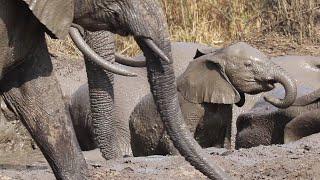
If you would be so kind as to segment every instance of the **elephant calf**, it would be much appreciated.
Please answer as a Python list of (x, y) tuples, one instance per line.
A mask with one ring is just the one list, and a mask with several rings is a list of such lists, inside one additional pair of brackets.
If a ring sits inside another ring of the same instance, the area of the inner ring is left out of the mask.
[[(266, 100), (279, 107), (285, 107), (296, 98), (296, 89), (295, 84), (291, 78), (281, 69), (274, 64), (264, 55), (256, 49), (244, 43), (237, 43), (226, 48), (217, 50), (209, 49), (199, 50), (195, 56), (195, 60), (191, 62), (184, 73), (177, 80), (179, 102), (184, 118), (189, 129), (202, 147), (225, 147), (225, 144), (230, 145), (232, 114), (233, 104), (240, 106), (244, 105), (245, 99), (244, 93), (251, 94), (256, 94), (274, 89), (274, 83), (279, 82), (285, 87), (286, 93), (286, 97), (282, 100), (266, 97)], [(131, 136), (131, 145), (134, 156), (142, 156), (158, 154), (172, 154), (177, 152), (167, 136), (151, 95), (147, 95), (136, 106), (130, 117), (129, 124)]]
[[(271, 106), (262, 99), (258, 100), (254, 107), (249, 111), (239, 116), (237, 120), (236, 148), (249, 148), (261, 145), (266, 145), (287, 143), (315, 133), (320, 132), (319, 98), (320, 94), (318, 88), (320, 88), (320, 69), (319, 67), (320, 61), (318, 57), (288, 56), (272, 59), (275, 62), (284, 68), (295, 78), (298, 89), (298, 93), (300, 97), (296, 100), (295, 105), (285, 109), (281, 109)], [(278, 88), (273, 92), (278, 96), (284, 93), (282, 89)], [(309, 93), (314, 91), (316, 92), (309, 94)]]

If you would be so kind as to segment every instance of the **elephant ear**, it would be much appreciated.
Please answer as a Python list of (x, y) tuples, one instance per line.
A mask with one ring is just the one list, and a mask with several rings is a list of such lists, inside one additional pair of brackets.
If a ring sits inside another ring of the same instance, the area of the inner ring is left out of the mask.
[(197, 103), (201, 103), (205, 102), (208, 103), (227, 104), (231, 104), (238, 103), (242, 99), (240, 95), (230, 82), (221, 66), (211, 61), (208, 61), (204, 59), (196, 59), (190, 63), (187, 69), (179, 78), (177, 83), (178, 87), (178, 90), (184, 98), (190, 102)]
[(38, 19), (47, 29), (48, 30), (48, 34), (53, 38), (61, 38), (61, 39), (65, 38), (68, 33), (69, 29), (70, 26), (73, 20), (74, 12), (74, 5), (73, 0), (23, 0), (28, 6), (29, 8)]
[(218, 49), (217, 48), (213, 48), (207, 47), (209, 48), (205, 48), (197, 49), (196, 53), (194, 57), (194, 59), (196, 59), (207, 54), (213, 53), (217, 51)]

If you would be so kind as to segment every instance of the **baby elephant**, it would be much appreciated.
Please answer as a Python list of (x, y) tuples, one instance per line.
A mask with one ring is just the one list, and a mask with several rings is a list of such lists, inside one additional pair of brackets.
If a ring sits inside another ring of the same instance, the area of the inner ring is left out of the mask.
[[(184, 118), (188, 127), (202, 147), (225, 147), (225, 144), (230, 146), (232, 112), (232, 105), (236, 104), (241, 107), (245, 101), (245, 97), (244, 93), (251, 94), (256, 94), (272, 90), (275, 83), (281, 83), (284, 87), (286, 91), (286, 96), (282, 100), (268, 96), (264, 98), (272, 104), (280, 108), (284, 108), (290, 106), (294, 101), (296, 97), (296, 87), (294, 81), (280, 68), (269, 60), (266, 56), (256, 49), (245, 43), (240, 42), (226, 48), (215, 50), (211, 49), (199, 50), (195, 56), (195, 60), (191, 62), (184, 73), (177, 80), (178, 95), (179, 101)], [(129, 123), (131, 138), (131, 147), (134, 156), (142, 156), (158, 154), (162, 155), (177, 153), (170, 141), (165, 131), (151, 95), (146, 95), (139, 103), (131, 114)]]
[[(259, 100), (251, 110), (239, 116), (237, 122), (236, 148), (249, 148), (261, 145), (282, 144), (291, 142), (320, 131), (320, 89), (320, 78), (319, 80), (320, 72), (320, 59), (317, 57), (290, 56), (288, 57), (283, 57), (272, 60), (282, 66), (282, 67), (287, 69), (296, 80), (299, 96), (293, 106), (286, 109), (281, 109), (271, 106), (262, 99)], [(281, 88), (277, 88), (274, 92), (278, 96), (285, 93)]]

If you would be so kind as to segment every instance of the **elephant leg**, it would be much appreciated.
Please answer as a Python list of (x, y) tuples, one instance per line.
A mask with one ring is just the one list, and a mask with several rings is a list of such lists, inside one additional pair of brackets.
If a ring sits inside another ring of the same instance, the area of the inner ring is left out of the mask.
[(88, 167), (78, 145), (72, 124), (63, 101), (62, 93), (55, 76), (51, 74), (52, 68), (51, 61), (46, 46), (45, 41), (43, 36), (43, 42), (41, 46), (34, 55), (30, 55), (22, 64), (6, 75), (0, 83), (0, 88), (3, 98), (10, 108), (17, 114), (24, 124), (37, 144), (50, 165), (57, 179), (68, 179), (75, 180), (88, 178)]
[(316, 133), (320, 132), (320, 109), (316, 109), (305, 113), (295, 118), (291, 121), (285, 126), (284, 135), (284, 143), (289, 143), (310, 135)]
[(231, 138), (232, 128), (232, 124), (231, 122), (227, 124), (227, 126), (224, 139), (224, 148), (229, 149), (231, 149)]

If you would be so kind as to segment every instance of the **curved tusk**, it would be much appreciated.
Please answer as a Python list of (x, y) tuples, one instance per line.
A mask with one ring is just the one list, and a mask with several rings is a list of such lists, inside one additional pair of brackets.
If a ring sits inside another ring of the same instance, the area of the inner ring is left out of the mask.
[(146, 38), (142, 38), (142, 42), (143, 40), (144, 42), (147, 46), (148, 47), (156, 54), (162, 59), (171, 64), (172, 62), (159, 47), (155, 44), (153, 40)]
[(146, 65), (146, 61), (144, 60), (136, 60), (132, 58), (124, 56), (120, 54), (116, 53), (115, 56), (115, 61), (120, 64), (133, 67), (145, 67)]
[(87, 45), (85, 41), (83, 39), (79, 31), (76, 27), (72, 26), (71, 28), (70, 26), (69, 33), (71, 38), (76, 45), (82, 53), (90, 58), (91, 60), (92, 61), (106, 70), (116, 74), (126, 76), (132, 76), (130, 77), (138, 76), (134, 73), (132, 73), (120, 67), (118, 67), (111, 63), (105, 60), (92, 50), (89, 45)]

